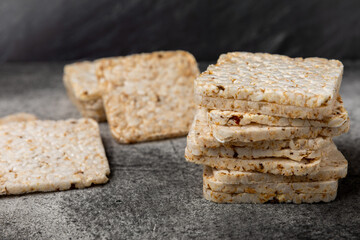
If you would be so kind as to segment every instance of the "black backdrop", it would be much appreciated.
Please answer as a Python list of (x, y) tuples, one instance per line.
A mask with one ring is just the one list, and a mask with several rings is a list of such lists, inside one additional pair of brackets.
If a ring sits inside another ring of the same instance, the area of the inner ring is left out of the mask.
[(240, 0), (236, 1), (224, 0), (217, 1), (195, 0), (186, 1), (182, 0), (101, 0), (0, 0), (0, 62), (9, 61), (42, 61), (69, 60), (101, 57), (159, 50), (182, 49), (192, 52), (199, 61), (211, 61), (217, 58), (220, 53), (237, 50), (254, 52), (258, 51), (284, 54), (292, 56), (318, 56), (342, 59), (360, 59), (360, 1), (310, 0), (306, 1), (282, 0)]

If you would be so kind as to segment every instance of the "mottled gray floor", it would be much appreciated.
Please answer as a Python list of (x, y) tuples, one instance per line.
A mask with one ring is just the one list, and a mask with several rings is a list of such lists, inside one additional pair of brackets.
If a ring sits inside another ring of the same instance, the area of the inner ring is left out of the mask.
[[(255, 239), (268, 238), (320, 238), (324, 239), (359, 238), (360, 234), (360, 145), (360, 63), (347, 63), (341, 91), (345, 105), (349, 112), (352, 123), (351, 131), (335, 140), (339, 148), (350, 162), (349, 176), (341, 182), (337, 199), (329, 204), (296, 205), (292, 204), (238, 205), (215, 204), (202, 199), (202, 186), (201, 167), (185, 162), (183, 156), (186, 143), (185, 138), (130, 145), (119, 145), (110, 136), (107, 124), (101, 124), (101, 132), (112, 172), (108, 184), (85, 189), (50, 193), (39, 193), (20, 196), (0, 197), (0, 239), (127, 239), (131, 238), (142, 239), (185, 239), (194, 238), (199, 239), (234, 238), (238, 237)], [(63, 64), (57, 63), (48, 64), (35, 63), (31, 64), (8, 64), (0, 66), (0, 116), (22, 111), (33, 113), (44, 119), (60, 119), (80, 116), (67, 98), (61, 81)]]

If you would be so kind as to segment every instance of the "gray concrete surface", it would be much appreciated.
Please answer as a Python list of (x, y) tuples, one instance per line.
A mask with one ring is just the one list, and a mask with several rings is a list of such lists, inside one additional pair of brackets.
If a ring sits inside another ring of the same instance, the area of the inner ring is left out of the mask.
[[(345, 63), (346, 67), (341, 92), (352, 122), (351, 131), (335, 140), (339, 148), (350, 161), (349, 176), (341, 182), (337, 199), (330, 204), (312, 204), (296, 205), (292, 204), (236, 205), (216, 204), (202, 199), (202, 168), (193, 164), (186, 163), (183, 156), (186, 142), (184, 138), (130, 145), (119, 145), (110, 136), (107, 124), (101, 124), (101, 132), (112, 172), (108, 184), (81, 190), (47, 193), (38, 193), (19, 196), (0, 197), (0, 239), (192, 239), (242, 238), (247, 239), (279, 238), (298, 239), (355, 239), (360, 237), (360, 121), (360, 63)], [(0, 116), (22, 111), (33, 113), (44, 119), (60, 119), (80, 116), (68, 99), (62, 84), (62, 63), (29, 63), (27, 64), (7, 64), (0, 66)]]

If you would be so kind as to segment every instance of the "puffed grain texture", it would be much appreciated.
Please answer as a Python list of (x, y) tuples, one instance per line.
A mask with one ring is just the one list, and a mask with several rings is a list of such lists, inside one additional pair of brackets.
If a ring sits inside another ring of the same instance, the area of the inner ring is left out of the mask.
[(104, 109), (101, 95), (101, 91), (99, 86), (96, 74), (96, 66), (97, 62), (84, 61), (66, 65), (65, 64), (64, 71), (63, 81), (69, 97), (70, 99), (84, 117), (92, 118), (99, 122), (107, 120)]
[(182, 51), (169, 51), (167, 52), (157, 52), (145, 54), (137, 54), (122, 58), (110, 60), (105, 60), (98, 69), (101, 82), (104, 92), (103, 99), (107, 117), (111, 132), (115, 139), (121, 143), (131, 143), (175, 137), (187, 135), (196, 110), (193, 97), (193, 81), (199, 72), (195, 58), (189, 53)]
[(316, 108), (332, 104), (338, 92), (341, 83), (343, 71), (343, 64), (337, 60), (330, 60), (322, 58), (291, 58), (286, 56), (264, 53), (230, 52), (232, 53), (222, 54), (215, 65), (210, 65), (207, 70), (198, 77), (195, 82), (195, 93), (204, 96), (222, 98), (228, 98), (258, 102), (264, 102), (303, 107)]
[(69, 189), (73, 186), (76, 188), (81, 188), (88, 187), (92, 184), (100, 184), (108, 182), (107, 176), (110, 172), (109, 166), (101, 140), (98, 125), (93, 119), (84, 119), (74, 120), (70, 120), (54, 121), (35, 121), (12, 123), (0, 126), (0, 195), (17, 194), (21, 194), (33, 192), (43, 192)]

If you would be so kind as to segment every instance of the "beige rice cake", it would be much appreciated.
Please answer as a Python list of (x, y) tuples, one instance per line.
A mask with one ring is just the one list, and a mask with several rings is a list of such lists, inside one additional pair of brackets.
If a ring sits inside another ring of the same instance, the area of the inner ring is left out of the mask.
[(224, 146), (235, 147), (244, 147), (256, 149), (271, 150), (284, 150), (282, 149), (300, 150), (307, 149), (308, 151), (312, 151), (317, 150), (329, 145), (331, 142), (331, 137), (318, 137), (310, 139), (303, 139), (297, 138), (281, 140), (271, 140), (251, 142), (240, 142), (222, 143), (215, 139), (208, 125), (206, 117), (206, 111), (198, 111), (195, 117), (194, 122), (192, 127), (194, 130), (197, 144), (203, 147), (212, 148)]
[(280, 194), (319, 193), (324, 193), (333, 192), (337, 191), (338, 187), (338, 180), (321, 181), (301, 182), (289, 182), (291, 183), (278, 182), (274, 183), (264, 182), (248, 184), (234, 184), (224, 183), (214, 178), (213, 173), (213, 169), (205, 165), (203, 175), (203, 183), (204, 187), (211, 190), (216, 192), (233, 193), (252, 193), (250, 194), (259, 193), (265, 193), (269, 194), (273, 193)]
[(332, 115), (321, 120), (317, 120), (293, 118), (288, 118), (266, 115), (243, 112), (212, 110), (208, 111), (208, 120), (209, 124), (229, 126), (243, 126), (255, 123), (255, 124), (259, 124), (271, 126), (283, 126), (306, 127), (340, 127), (346, 122), (348, 118), (348, 114), (343, 105), (342, 98), (339, 96), (337, 97)]
[(37, 117), (35, 115), (26, 113), (18, 113), (10, 115), (0, 118), (0, 125), (1, 125), (14, 122), (19, 122), (32, 121), (37, 120)]
[(204, 198), (210, 201), (218, 203), (264, 203), (268, 202), (275, 203), (294, 203), (298, 204), (303, 203), (329, 202), (335, 200), (337, 195), (337, 191), (324, 193), (281, 193), (283, 194), (275, 193), (226, 193), (213, 191), (209, 189), (204, 187), (203, 192)]
[(323, 151), (327, 154), (325, 154), (321, 161), (319, 170), (318, 172), (302, 176), (287, 176), (268, 174), (253, 172), (235, 171), (229, 170), (213, 169), (213, 175), (216, 180), (224, 183), (233, 184), (239, 184), (268, 183), (286, 183), (299, 182), (322, 181), (326, 181), (337, 180), (341, 178), (345, 178), (347, 174), (348, 167), (348, 163), (347, 161), (340, 151), (338, 151), (336, 147), (333, 143)]
[(106, 121), (106, 117), (101, 96), (101, 93), (96, 74), (96, 66), (97, 62), (84, 61), (71, 64), (65, 65), (64, 70), (64, 74), (63, 81), (70, 99), (80, 112), (83, 117), (87, 117), (92, 118), (99, 122)]
[(321, 119), (326, 118), (333, 113), (334, 104), (326, 106), (315, 108), (310, 108), (287, 105), (283, 105), (279, 104), (263, 102), (253, 102), (244, 100), (232, 99), (223, 99), (219, 98), (202, 96), (195, 94), (195, 102), (200, 106), (209, 109), (228, 111), (235, 111), (256, 114), (268, 115), (288, 118), (311, 119)]
[(207, 70), (198, 77), (195, 82), (195, 90), (197, 95), (208, 97), (243, 100), (253, 102), (262, 102), (301, 107), (306, 108), (317, 108), (327, 106), (333, 106), (335, 100), (338, 93), (342, 78), (343, 70), (343, 64), (339, 61), (320, 58), (292, 58), (285, 56), (262, 53), (232, 52), (233, 53), (222, 54), (215, 65), (210, 65)]
[(298, 127), (288, 126), (284, 127), (268, 126), (260, 124), (251, 124), (243, 126), (227, 126), (217, 125), (211, 124), (210, 127), (212, 134), (216, 140), (223, 143), (240, 142), (267, 141), (265, 140), (282, 140), (296, 138), (300, 138), (304, 139), (308, 138), (327, 137), (333, 137), (338, 136), (345, 133), (349, 131), (350, 125), (349, 118), (340, 126), (338, 127)]
[(109, 60), (103, 60), (99, 65), (98, 74), (101, 85), (104, 92), (103, 99), (108, 122), (112, 133), (115, 139), (121, 143), (130, 143), (168, 138), (187, 135), (196, 110), (193, 97), (193, 82), (199, 72), (196, 60), (191, 54), (183, 51), (162, 51), (151, 53), (137, 54), (121, 58)]
[(92, 184), (101, 184), (107, 182), (110, 171), (108, 163), (102, 143), (99, 131), (98, 125), (93, 119), (81, 119), (77, 120), (47, 121), (34, 121), (11, 123), (0, 126), (0, 195), (19, 194), (34, 192), (42, 192), (71, 189), (71, 187), (80, 188), (88, 187)]
[(310, 159), (320, 158), (322, 153), (321, 149), (314, 150), (304, 149), (293, 149), (289, 148), (275, 149), (267, 148), (269, 149), (260, 149), (248, 147), (243, 147), (227, 145), (221, 145), (214, 147), (209, 147), (206, 145), (198, 143), (196, 137), (194, 126), (192, 126), (187, 137), (187, 148), (189, 152), (193, 155), (199, 156), (218, 157), (230, 158), (247, 159), (251, 159), (271, 157), (280, 158), (286, 158), (297, 161), (300, 161), (305, 158)]
[(276, 174), (287, 176), (295, 175), (300, 176), (318, 172), (320, 167), (321, 158), (317, 159), (304, 159), (300, 161), (296, 161), (284, 158), (264, 158), (244, 160), (245, 159), (233, 158), (217, 157), (199, 156), (193, 155), (187, 147), (185, 150), (185, 158), (188, 162), (192, 162), (197, 164), (204, 165), (219, 169), (223, 169), (239, 171), (250, 172), (256, 172)]

